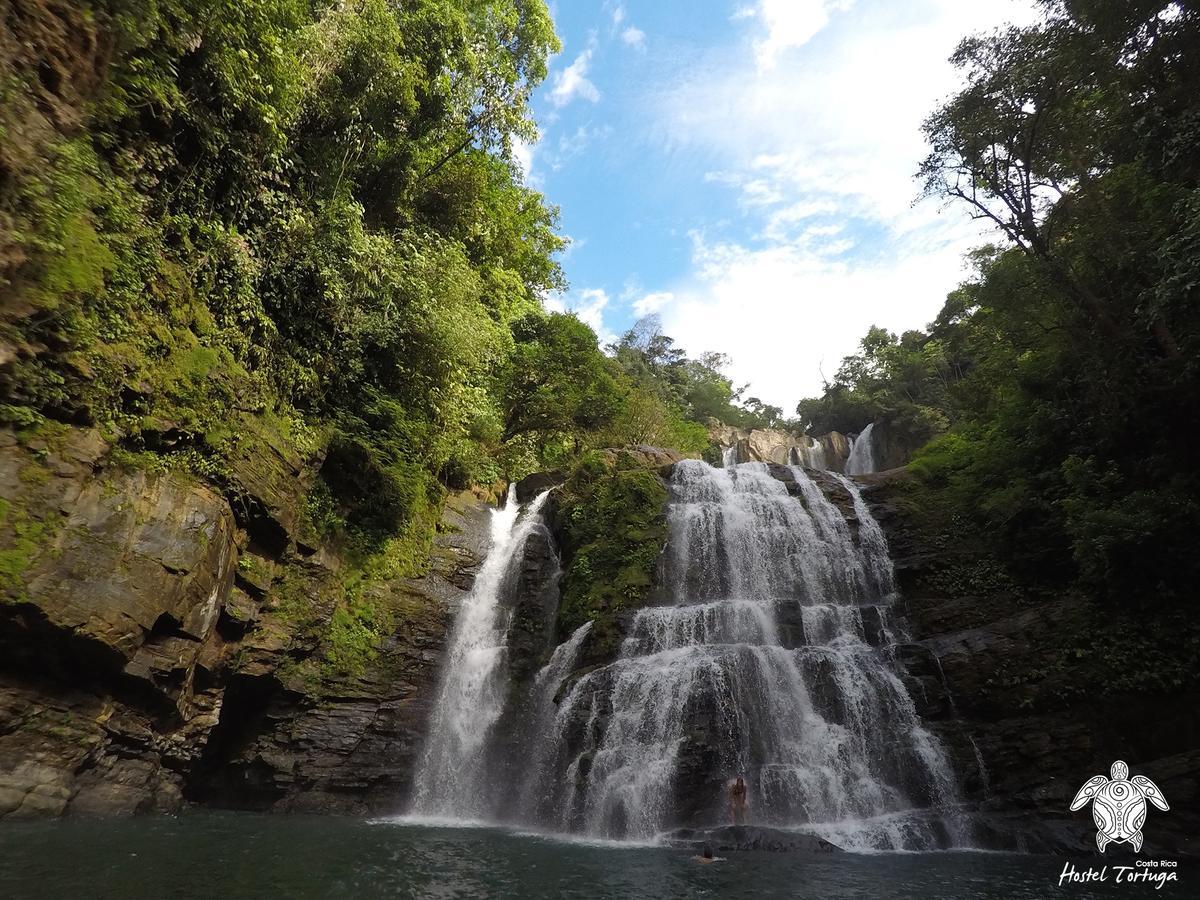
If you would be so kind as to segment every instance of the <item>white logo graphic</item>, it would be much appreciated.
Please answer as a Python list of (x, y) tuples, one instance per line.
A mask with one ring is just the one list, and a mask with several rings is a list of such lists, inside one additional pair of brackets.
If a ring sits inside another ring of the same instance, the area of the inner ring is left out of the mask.
[(1093, 817), (1098, 829), (1095, 842), (1102, 853), (1109, 842), (1130, 842), (1135, 851), (1140, 851), (1143, 841), (1141, 829), (1146, 817), (1146, 800), (1165, 812), (1169, 807), (1162, 793), (1149, 778), (1139, 775), (1129, 779), (1129, 768), (1125, 762), (1119, 760), (1113, 763), (1110, 771), (1111, 779), (1102, 775), (1095, 776), (1082, 786), (1070, 806), (1070, 811), (1077, 811), (1091, 802), (1093, 806)]

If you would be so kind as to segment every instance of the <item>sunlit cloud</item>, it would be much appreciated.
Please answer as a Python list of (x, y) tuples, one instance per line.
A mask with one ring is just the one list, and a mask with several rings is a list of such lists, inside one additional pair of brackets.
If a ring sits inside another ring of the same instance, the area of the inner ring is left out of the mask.
[(963, 277), (962, 253), (989, 237), (961, 211), (943, 211), (932, 201), (913, 204), (920, 190), (912, 175), (927, 151), (920, 124), (959, 81), (946, 59), (963, 35), (1014, 19), (1030, 21), (1035, 14), (1032, 0), (990, 5), (919, 0), (902, 8), (869, 3), (762, 0), (735, 16), (751, 42), (751, 54), (716, 53), (659, 90), (646, 117), (659, 124), (654, 135), (679, 154), (694, 154), (717, 163), (702, 178), (726, 187), (743, 219), (731, 237), (719, 220), (701, 224), (694, 237), (689, 273), (667, 284), (649, 285), (647, 294), (672, 298), (655, 307), (670, 332), (691, 354), (716, 349), (731, 354), (737, 380), (751, 382), (755, 394), (790, 411), (800, 397), (817, 393), (872, 323), (899, 330), (924, 326)]
[(578, 55), (568, 67), (555, 73), (549, 95), (550, 102), (556, 107), (561, 108), (578, 98), (594, 103), (600, 100), (600, 92), (587, 76), (590, 63), (594, 50), (590, 47)]

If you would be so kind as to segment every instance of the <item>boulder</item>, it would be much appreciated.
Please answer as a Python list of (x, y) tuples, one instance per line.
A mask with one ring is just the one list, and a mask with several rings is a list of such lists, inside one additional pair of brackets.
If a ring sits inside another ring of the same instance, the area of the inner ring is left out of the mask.
[[(293, 518), (303, 488), (286, 484), (298, 460), (266, 445), (267, 462), (245, 458), (237, 492), (223, 496), (181, 475), (124, 469), (110, 462), (109, 445), (95, 432), (55, 426), (38, 436), (0, 431), (0, 691), (0, 817), (176, 812), (187, 801), (262, 809), (360, 812), (393, 810), (407, 793), (427, 723), (448, 627), (488, 546), (490, 513), (485, 500), (466, 492), (448, 497), (424, 576), (365, 581), (358, 586), (360, 601), (387, 612), (394, 625), (357, 676), (326, 673), (323, 643), (331, 615), (346, 598), (335, 547), (304, 548)], [(256, 503), (235, 516), (229, 504), (241, 497)]]
[(267, 556), (277, 558), (297, 539), (309, 549), (315, 549), (316, 536), (301, 533), (302, 512), (311, 479), (320, 460), (307, 460), (284, 435), (280, 427), (268, 417), (244, 414), (239, 417), (234, 448), (227, 451), (230, 480), (227, 492), (229, 501), (240, 525), (248, 531), (252, 547)]
[(80, 664), (97, 665), (111, 677), (122, 671), (175, 703), (203, 642), (209, 637), (232, 584), (237, 555), (233, 517), (222, 497), (184, 477), (112, 469), (93, 476), (89, 451), (81, 455), (76, 442), (40, 457), (36, 449), (13, 444), (0, 449), (0, 490), (17, 545), (28, 551), (8, 587), (8, 601), (0, 609), (0, 647), (6, 648), (11, 660), (41, 670), (54, 667), (69, 670)]
[(515, 493), (517, 501), (522, 504), (529, 502), (543, 492), (562, 484), (566, 479), (566, 473), (558, 470), (543, 472), (538, 472), (527, 476), (516, 483)]
[(844, 471), (845, 463), (849, 456), (851, 443), (847, 437), (837, 432), (814, 437), (776, 429), (741, 429), (714, 423), (709, 429), (710, 439), (721, 447), (737, 447), (737, 462), (765, 462), (786, 465), (797, 462), (809, 468), (823, 468), (840, 473)]

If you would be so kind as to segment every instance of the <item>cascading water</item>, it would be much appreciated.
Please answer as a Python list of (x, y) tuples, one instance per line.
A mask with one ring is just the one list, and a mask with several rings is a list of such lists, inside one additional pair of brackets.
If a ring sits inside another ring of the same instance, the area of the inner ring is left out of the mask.
[(691, 460), (675, 464), (670, 484), (669, 541), (663, 556), (656, 605), (638, 610), (622, 626), (625, 637), (614, 662), (577, 671), (593, 625), (578, 628), (529, 680), (508, 685), (504, 662), (512, 610), (505, 602), (527, 539), (539, 523), (544, 494), (522, 512), (511, 491), (508, 505), (493, 513), (491, 550), (455, 622), (428, 741), (419, 766), (412, 812), (419, 816), (465, 820), (492, 819), (616, 839), (649, 839), (671, 828), (725, 822), (729, 782), (740, 774), (748, 783), (751, 822), (816, 833), (847, 849), (919, 849), (970, 844), (957, 806), (955, 782), (938, 741), (923, 728), (899, 675), (893, 649), (900, 639), (889, 615), (895, 591), (886, 540), (853, 481), (830, 472), (822, 489), (802, 467), (740, 463), (726, 455), (726, 469)]
[(722, 467), (728, 469), (736, 465), (738, 461), (738, 450), (736, 444), (722, 449)]
[(869, 474), (877, 471), (877, 467), (874, 454), (873, 437), (873, 423), (869, 423), (854, 440), (845, 468), (846, 474), (853, 475)]
[(511, 613), (502, 602), (504, 591), (513, 576), (514, 563), (530, 533), (540, 523), (540, 510), (549, 492), (543, 492), (524, 509), (516, 500), (515, 485), (509, 488), (506, 505), (492, 511), (489, 551), (457, 615), (450, 637), (426, 744), (416, 771), (412, 812), (418, 816), (472, 819), (490, 815), (490, 792), (487, 780), (487, 742), (504, 709), (507, 688), (503, 664)]
[(592, 622), (587, 622), (575, 631), (570, 638), (555, 649), (549, 661), (535, 676), (529, 695), (528, 722), (524, 730), (529, 738), (523, 758), (524, 777), (520, 779), (520, 786), (516, 794), (516, 819), (533, 824), (554, 819), (553, 801), (556, 795), (554, 766), (555, 760), (553, 743), (545, 741), (545, 735), (552, 731), (557, 712), (556, 697), (563, 682), (570, 674), (576, 663), (584, 641), (591, 630)]
[(676, 826), (724, 821), (729, 778), (746, 776), (753, 822), (810, 830), (851, 848), (917, 848), (965, 843), (950, 809), (956, 800), (953, 778), (937, 741), (922, 727), (888, 648), (896, 642), (887, 616), (893, 597), (892, 571), (883, 536), (851, 481), (836, 478), (853, 509), (855, 527), (803, 470), (752, 463), (718, 470), (695, 460), (674, 466), (662, 589), (672, 604), (643, 609), (634, 614), (616, 662), (578, 677), (557, 706), (544, 760), (541, 824), (612, 838), (646, 838)]
[(827, 471), (829, 467), (826, 460), (824, 444), (816, 438), (808, 437), (805, 445), (792, 447), (789, 453), (789, 464), (801, 466), (821, 471)]

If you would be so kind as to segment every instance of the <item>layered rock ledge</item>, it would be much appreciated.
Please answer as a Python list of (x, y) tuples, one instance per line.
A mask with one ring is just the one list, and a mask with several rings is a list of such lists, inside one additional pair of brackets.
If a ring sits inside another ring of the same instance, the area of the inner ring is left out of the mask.
[(253, 809), (393, 812), (408, 791), (449, 622), (486, 550), (488, 513), (484, 499), (465, 492), (448, 501), (425, 576), (372, 583), (367, 600), (387, 609), (394, 627), (357, 675), (329, 675), (322, 666), (323, 638), (315, 628), (346, 604), (338, 549), (306, 535), (302, 526), (303, 476), (314, 467), (279, 439), (254, 442), (231, 466), (228, 489), (221, 492), (185, 475), (130, 468), (96, 431), (63, 428), (37, 437), (0, 432), (0, 696), (0, 818), (55, 815), (103, 815), (176, 811), (189, 801)]
[(1072, 814), (1068, 807), (1081, 785), (1093, 775), (1107, 773), (1113, 761), (1121, 758), (1160, 787), (1172, 806), (1169, 812), (1151, 810), (1145, 827), (1146, 853), (1200, 853), (1200, 732), (1200, 697), (1163, 693), (1081, 692), (1072, 647), (1088, 645), (1088, 636), (1101, 613), (1085, 597), (1068, 593), (1030, 594), (993, 575), (987, 557), (924, 526), (907, 502), (908, 475), (899, 470), (861, 478), (865, 497), (889, 539), (902, 597), (897, 607), (913, 643), (897, 648), (917, 709), (951, 750), (969, 802), (978, 809), (977, 832), (985, 846), (1034, 852), (1093, 852), (1095, 828), (1087, 809)]

